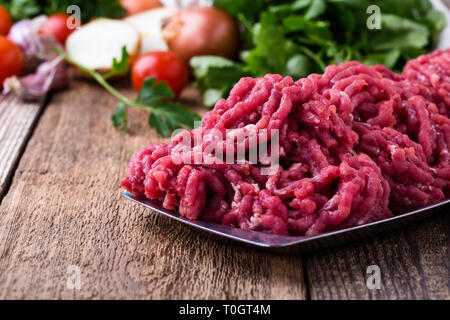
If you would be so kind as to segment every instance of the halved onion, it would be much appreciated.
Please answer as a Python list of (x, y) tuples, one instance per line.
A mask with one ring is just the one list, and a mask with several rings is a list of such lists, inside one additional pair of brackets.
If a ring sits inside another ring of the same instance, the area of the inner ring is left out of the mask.
[(102, 72), (107, 72), (111, 69), (113, 58), (121, 59), (122, 47), (125, 46), (130, 57), (130, 63), (138, 56), (140, 41), (138, 32), (130, 25), (124, 21), (100, 18), (86, 24), (73, 33), (67, 38), (66, 45), (66, 50), (68, 54), (74, 61), (92, 69)]
[(126, 18), (123, 20), (130, 24), (139, 32), (141, 38), (140, 55), (150, 52), (157, 51), (167, 51), (168, 47), (166, 42), (163, 38), (162, 33), (162, 25), (164, 20), (167, 19), (177, 12), (177, 9), (171, 8), (163, 8), (165, 7), (149, 10)]

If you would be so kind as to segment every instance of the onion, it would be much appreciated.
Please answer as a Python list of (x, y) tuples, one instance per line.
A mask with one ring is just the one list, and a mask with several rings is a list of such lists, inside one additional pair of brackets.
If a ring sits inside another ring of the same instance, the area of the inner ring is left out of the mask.
[(22, 20), (14, 24), (9, 31), (8, 38), (19, 46), (23, 51), (25, 58), (25, 68), (24, 72), (25, 76), (19, 78), (14, 76), (6, 79), (3, 85), (3, 94), (8, 94), (12, 92), (19, 96), (24, 100), (29, 101), (36, 101), (45, 97), (50, 90), (61, 88), (67, 85), (68, 79), (64, 61), (53, 49), (54, 46), (62, 50), (62, 46), (51, 36), (43, 36), (39, 35), (39, 31), (47, 20), (47, 16), (43, 15), (35, 18)]
[(45, 98), (46, 94), (51, 90), (64, 88), (68, 83), (68, 78), (63, 58), (59, 56), (52, 60), (41, 63), (35, 73), (26, 75), (26, 76), (19, 78), (14, 76), (5, 80), (3, 94), (8, 94), (12, 92), (21, 97), (25, 101), (38, 101), (41, 99)]
[(124, 21), (130, 24), (139, 32), (141, 40), (140, 47), (140, 54), (142, 55), (149, 52), (158, 51), (167, 51), (168, 47), (162, 36), (162, 22), (177, 12), (177, 9), (163, 7), (150, 10), (125, 18)]
[(9, 31), (8, 38), (19, 46), (27, 57), (38, 54), (42, 51), (42, 46), (40, 37), (38, 33), (39, 29), (44, 25), (47, 18), (46, 16), (40, 16), (32, 20), (28, 19), (22, 20), (14, 24)]
[(237, 24), (229, 15), (222, 11), (211, 7), (203, 7), (201, 8), (194, 8), (179, 12), (170, 18), (170, 19), (163, 29), (163, 36), (167, 43), (170, 50), (176, 53), (188, 64), (191, 58), (195, 56), (208, 55), (214, 55), (232, 59), (236, 58), (239, 48), (239, 32)]
[(57, 44), (51, 37), (42, 37), (39, 35), (39, 31), (48, 18), (44, 15), (35, 18), (22, 20), (14, 24), (9, 31), (8, 38), (19, 46), (23, 51), (25, 58), (25, 73), (33, 72), (39, 64), (55, 57), (55, 54), (51, 48), (52, 46)]
[(120, 60), (122, 52), (122, 47), (125, 46), (130, 58), (130, 64), (138, 54), (139, 50), (139, 34), (131, 25), (124, 21), (103, 18), (99, 18), (84, 25), (70, 35), (66, 41), (66, 50), (68, 55), (76, 62), (88, 68), (96, 70), (102, 73), (111, 70), (112, 64), (114, 58)]

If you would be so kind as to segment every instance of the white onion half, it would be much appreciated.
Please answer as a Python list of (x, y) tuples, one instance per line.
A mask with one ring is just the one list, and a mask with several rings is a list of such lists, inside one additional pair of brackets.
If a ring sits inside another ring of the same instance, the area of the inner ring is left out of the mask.
[(156, 51), (168, 51), (168, 46), (162, 35), (162, 22), (174, 14), (179, 10), (172, 8), (163, 8), (165, 7), (149, 10), (126, 18), (123, 20), (131, 25), (138, 31), (141, 38), (140, 54)]
[(133, 27), (124, 21), (100, 18), (86, 24), (74, 32), (67, 38), (66, 45), (66, 49), (67, 53), (74, 61), (87, 67), (102, 72), (106, 72), (110, 70), (114, 58), (120, 60), (123, 46), (125, 46), (131, 58), (131, 60), (137, 56), (139, 51), (139, 34)]

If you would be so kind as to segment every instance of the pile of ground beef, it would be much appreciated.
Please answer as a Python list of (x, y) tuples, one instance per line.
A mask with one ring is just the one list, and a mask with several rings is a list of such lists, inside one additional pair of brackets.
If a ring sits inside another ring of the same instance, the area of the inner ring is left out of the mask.
[[(200, 219), (251, 230), (287, 235), (314, 235), (319, 233), (368, 223), (438, 202), (450, 197), (450, 50), (437, 51), (410, 61), (400, 76), (381, 66), (370, 67), (356, 62), (328, 66), (323, 75), (314, 74), (295, 82), (289, 77), (270, 75), (258, 79), (242, 78), (235, 86), (227, 99), (220, 100), (213, 109), (204, 116), (201, 127), (189, 132), (193, 135), (201, 128), (203, 137), (202, 145), (193, 146), (193, 153), (203, 152), (210, 141), (208, 129), (224, 130), (231, 129), (237, 133), (247, 130), (279, 129), (280, 161), (271, 175), (261, 175), (262, 163), (217, 164), (187, 165), (174, 163), (171, 152), (181, 140), (175, 139), (169, 143), (150, 144), (132, 158), (127, 176), (121, 185), (135, 195), (163, 201), (164, 208), (175, 210), (190, 219)], [(228, 150), (238, 147), (227, 145)]]

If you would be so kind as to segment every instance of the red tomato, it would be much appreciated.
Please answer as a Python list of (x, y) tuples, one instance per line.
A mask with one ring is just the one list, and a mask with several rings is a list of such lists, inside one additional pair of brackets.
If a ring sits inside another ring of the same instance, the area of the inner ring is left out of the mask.
[(136, 91), (140, 91), (140, 90), (145, 79), (153, 77), (156, 77), (157, 82), (165, 81), (173, 91), (177, 97), (185, 87), (188, 79), (187, 71), (184, 63), (175, 53), (161, 51), (159, 52), (152, 52), (139, 57), (133, 65), (132, 70), (132, 82)]
[(24, 56), (21, 49), (14, 43), (5, 37), (0, 35), (0, 85), (2, 86), (5, 79), (11, 76), (16, 75), (16, 76), (20, 75), (23, 69), (24, 65)]
[(67, 38), (75, 29), (69, 29), (67, 25), (67, 19), (70, 17), (66, 14), (61, 13), (57, 13), (48, 17), (47, 21), (45, 23), (39, 32), (42, 35), (52, 35), (60, 44), (64, 45)]
[(12, 20), (7, 10), (1, 6), (0, 7), (0, 35), (7, 35), (12, 25)]

